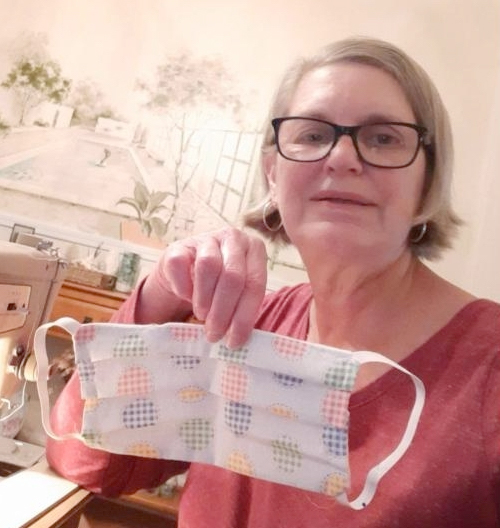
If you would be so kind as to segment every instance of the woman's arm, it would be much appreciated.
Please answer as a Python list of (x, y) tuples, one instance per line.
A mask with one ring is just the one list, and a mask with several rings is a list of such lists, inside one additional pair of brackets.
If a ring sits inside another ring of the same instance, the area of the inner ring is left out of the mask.
[[(156, 487), (172, 476), (183, 472), (188, 469), (189, 464), (182, 462), (161, 460), (132, 456), (111, 454), (107, 452), (87, 447), (83, 442), (75, 439), (56, 441), (50, 438), (47, 441), (47, 458), (50, 465), (61, 475), (87, 489), (94, 492), (109, 496), (132, 493), (139, 489)], [(51, 423), (55, 434), (61, 434), (71, 432), (80, 432), (83, 409), (83, 402), (80, 396), (80, 384), (76, 372), (66, 386), (55, 404), (51, 416)]]

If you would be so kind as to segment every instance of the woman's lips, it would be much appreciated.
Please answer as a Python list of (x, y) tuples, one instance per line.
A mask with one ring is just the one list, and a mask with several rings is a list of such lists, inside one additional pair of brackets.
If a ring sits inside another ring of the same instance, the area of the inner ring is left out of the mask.
[(334, 203), (350, 205), (367, 206), (371, 206), (375, 204), (367, 199), (360, 195), (355, 193), (333, 192), (322, 192), (313, 196), (312, 199), (314, 201), (325, 201)]

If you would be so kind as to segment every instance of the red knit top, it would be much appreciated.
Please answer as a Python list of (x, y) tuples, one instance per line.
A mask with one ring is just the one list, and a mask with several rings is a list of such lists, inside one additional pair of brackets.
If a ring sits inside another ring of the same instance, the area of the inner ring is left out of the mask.
[[(332, 528), (391, 528), (416, 527), (443, 528), (500, 527), (500, 305), (487, 300), (477, 300), (467, 305), (444, 327), (400, 363), (420, 378), (426, 386), (426, 401), (414, 441), (405, 455), (381, 481), (373, 500), (365, 510), (355, 511), (337, 503), (333, 498), (244, 476), (214, 466), (114, 455), (88, 448), (76, 440), (60, 442), (48, 441), (47, 452), (50, 464), (62, 475), (97, 493), (117, 495), (155, 486), (189, 467), (188, 477), (180, 506), (179, 527), (200, 528)], [(349, 452), (353, 498), (361, 490), (367, 471), (390, 452), (398, 442), (405, 427), (414, 397), (414, 388), (409, 378), (394, 368), (354, 394), (350, 401)], [(256, 327), (301, 339), (306, 339), (311, 292), (308, 284), (283, 289), (266, 297)], [(55, 432), (79, 431), (82, 411), (78, 377), (74, 376), (61, 395), (52, 413)], [(137, 290), (124, 305), (115, 318), (116, 322), (133, 322)]]

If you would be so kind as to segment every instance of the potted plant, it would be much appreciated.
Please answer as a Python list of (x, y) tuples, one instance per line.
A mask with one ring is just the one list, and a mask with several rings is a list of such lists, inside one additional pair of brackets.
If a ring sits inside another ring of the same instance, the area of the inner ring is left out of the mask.
[(121, 226), (122, 234), (122, 239), (127, 239), (138, 244), (156, 247), (164, 247), (162, 240), (166, 233), (168, 226), (167, 222), (158, 215), (159, 212), (168, 208), (163, 203), (168, 196), (173, 194), (167, 191), (159, 191), (149, 190), (143, 182), (136, 181), (134, 189), (134, 197), (122, 197), (117, 203), (131, 206), (135, 210), (137, 217), (131, 221), (124, 221)]

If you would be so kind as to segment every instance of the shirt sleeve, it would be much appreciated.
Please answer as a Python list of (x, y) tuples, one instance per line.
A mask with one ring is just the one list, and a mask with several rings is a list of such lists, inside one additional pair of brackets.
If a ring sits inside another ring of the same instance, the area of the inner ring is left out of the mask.
[(119, 309), (115, 312), (111, 318), (111, 322), (118, 323), (135, 323), (135, 314), (139, 296), (142, 290), (144, 283), (145, 279), (143, 279), (124, 302)]
[(488, 375), (488, 383), (486, 384), (483, 403), (484, 416), (483, 419), (484, 428), (485, 448), (488, 461), (488, 466), (491, 470), (492, 490), (500, 519), (500, 346), (491, 364)]

